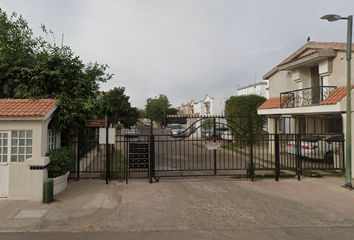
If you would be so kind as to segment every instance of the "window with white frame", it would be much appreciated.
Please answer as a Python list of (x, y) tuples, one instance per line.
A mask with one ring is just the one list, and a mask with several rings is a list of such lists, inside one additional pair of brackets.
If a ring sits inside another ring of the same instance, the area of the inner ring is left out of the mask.
[(47, 140), (47, 152), (49, 152), (49, 151), (57, 148), (57, 138), (55, 134), (53, 133), (52, 129), (48, 129)]
[(9, 133), (7, 132), (0, 132), (0, 163), (3, 162), (8, 162), (8, 154), (9, 156), (8, 149), (8, 143)]
[(32, 157), (33, 136), (33, 134), (32, 130), (21, 130), (17, 131), (10, 131), (11, 138), (10, 139), (11, 144), (11, 149), (10, 156), (11, 162), (23, 162), (27, 159)]
[(205, 104), (205, 110), (206, 112), (204, 113), (209, 114), (210, 112), (210, 103), (208, 102), (203, 104)]

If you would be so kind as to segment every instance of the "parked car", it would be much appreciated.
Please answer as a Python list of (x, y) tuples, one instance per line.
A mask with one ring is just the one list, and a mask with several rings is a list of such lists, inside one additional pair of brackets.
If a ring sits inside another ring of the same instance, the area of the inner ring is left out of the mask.
[(151, 126), (151, 122), (149, 121), (145, 121), (144, 124), (144, 126), (150, 127)]
[(132, 126), (130, 128), (126, 128), (124, 129), (124, 133), (125, 137), (138, 137), (139, 133), (139, 131), (137, 127), (136, 126), (136, 125)]
[(221, 134), (221, 139), (228, 140), (228, 141), (232, 141), (233, 139), (233, 138), (232, 134), (230, 130), (226, 130), (228, 131), (223, 131)]
[(169, 135), (170, 135), (174, 137), (180, 137), (187, 136), (186, 129), (182, 126), (184, 125), (178, 124), (167, 124), (166, 129), (166, 134)]
[(333, 163), (334, 155), (339, 149), (339, 145), (338, 142), (343, 142), (343, 136), (335, 135), (336, 136), (330, 135), (305, 135), (299, 142), (301, 146), (297, 146), (297, 141), (293, 140), (287, 143), (287, 152), (291, 154), (296, 154), (298, 149), (300, 156), (312, 159), (323, 159), (327, 163)]
[(215, 130), (215, 134), (214, 132), (214, 128), (210, 128), (203, 130), (202, 131), (202, 137), (204, 137), (208, 139), (213, 139), (215, 135), (216, 140), (217, 139), (220, 139), (222, 134), (222, 132), (228, 131), (228, 128), (224, 127), (216, 127)]

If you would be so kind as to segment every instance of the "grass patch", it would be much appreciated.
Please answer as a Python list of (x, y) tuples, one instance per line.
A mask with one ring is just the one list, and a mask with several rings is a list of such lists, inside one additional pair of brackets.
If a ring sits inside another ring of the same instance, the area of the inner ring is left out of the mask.
[[(294, 173), (288, 173), (281, 171), (280, 172), (279, 177), (282, 178), (293, 178), (297, 175)], [(268, 174), (260, 175), (256, 175), (257, 177), (262, 178), (268, 179), (269, 178), (275, 178), (276, 176), (276, 174), (274, 173), (266, 173)]]
[[(124, 165), (126, 162), (124, 156), (121, 150), (114, 150), (113, 156), (111, 160), (111, 178), (114, 179), (120, 179), (125, 177), (124, 170), (125, 170)], [(104, 179), (106, 178), (106, 172), (100, 174), (100, 177)]]
[(236, 175), (229, 178), (236, 179), (248, 179), (248, 176), (247, 175), (243, 175), (239, 174), (241, 175)]
[[(264, 174), (256, 174), (255, 173), (254, 178), (261, 179), (271, 179), (276, 177), (275, 173), (268, 173)], [(282, 178), (294, 178), (296, 176), (295, 172), (293, 173), (289, 173), (282, 171), (280, 171), (280, 173), (279, 177)], [(233, 179), (247, 179), (249, 178), (248, 175), (236, 175), (231, 177)]]
[(345, 177), (345, 175), (342, 171), (336, 170), (325, 170), (324, 172), (328, 173), (332, 176), (339, 177)]
[(308, 170), (302, 170), (302, 175), (305, 176), (313, 178), (322, 178), (323, 176), (319, 173), (314, 171)]

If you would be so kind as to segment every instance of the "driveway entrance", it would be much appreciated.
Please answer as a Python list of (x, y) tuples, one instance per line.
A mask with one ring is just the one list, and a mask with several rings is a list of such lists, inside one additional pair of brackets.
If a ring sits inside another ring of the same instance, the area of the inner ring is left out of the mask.
[[(170, 117), (165, 119), (166, 129), (157, 123), (146, 126), (142, 123), (147, 120), (142, 118), (136, 125), (137, 132), (133, 134), (129, 131), (117, 128), (114, 144), (103, 145), (98, 143), (98, 129), (92, 128), (91, 134), (76, 136), (76, 141), (71, 142), (72, 147), (77, 151), (78, 158), (75, 166), (72, 171), (72, 178), (106, 178), (108, 182), (110, 179), (123, 178), (128, 182), (129, 177), (145, 177), (157, 181), (161, 177), (187, 176), (234, 175), (244, 176), (253, 179), (255, 175), (264, 171), (273, 172), (277, 180), (285, 169), (300, 177), (304, 170), (344, 171), (344, 146), (343, 134), (337, 133), (299, 133), (295, 132), (283, 133), (268, 133), (267, 123), (270, 119), (263, 117)], [(310, 143), (318, 145), (309, 148), (317, 151), (304, 155), (303, 136), (310, 139), (324, 139), (319, 142)], [(296, 145), (301, 146), (298, 150), (294, 150)], [(287, 125), (296, 121), (290, 119)], [(330, 142), (325, 139), (336, 139)], [(148, 119), (151, 123), (154, 119)], [(124, 120), (115, 121), (119, 123)], [(170, 130), (177, 127), (177, 130)]]

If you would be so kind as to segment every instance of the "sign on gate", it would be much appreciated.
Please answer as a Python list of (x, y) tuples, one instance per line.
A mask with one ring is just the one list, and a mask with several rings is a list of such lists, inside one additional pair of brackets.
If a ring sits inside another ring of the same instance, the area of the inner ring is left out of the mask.
[(91, 120), (86, 120), (85, 123), (86, 126), (89, 127), (106, 127), (107, 125), (107, 119), (89, 119)]
[[(106, 137), (107, 135), (106, 130), (107, 132), (106, 128), (100, 128), (99, 131), (99, 143), (102, 144), (107, 144), (107, 139)], [(115, 142), (115, 135), (116, 133), (115, 128), (109, 128), (108, 131), (108, 144), (114, 144)]]
[(220, 150), (220, 143), (218, 142), (207, 142), (205, 146), (205, 149), (208, 150)]

